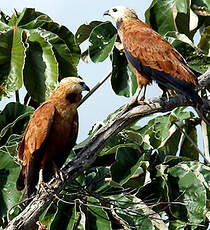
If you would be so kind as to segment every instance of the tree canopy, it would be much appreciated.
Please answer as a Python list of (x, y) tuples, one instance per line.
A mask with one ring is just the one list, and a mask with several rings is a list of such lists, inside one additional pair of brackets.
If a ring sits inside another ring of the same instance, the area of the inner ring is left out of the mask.
[[(74, 34), (66, 27), (55, 22), (47, 15), (32, 8), (26, 8), (21, 12), (15, 12), (9, 16), (0, 11), (0, 97), (2, 101), (12, 94), (16, 94), (16, 102), (11, 102), (7, 104), (0, 114), (0, 229), (19, 229), (23, 226), (28, 224), (26, 214), (49, 229), (104, 229), (136, 229), (140, 230), (149, 229), (171, 230), (186, 229), (207, 229), (210, 217), (209, 204), (210, 159), (209, 152), (210, 128), (200, 118), (195, 110), (186, 109), (191, 103), (182, 96), (171, 97), (168, 102), (163, 102), (159, 99), (152, 99), (148, 101), (149, 107), (142, 105), (137, 106), (126, 112), (123, 107), (104, 118), (104, 122), (96, 123), (89, 132), (87, 139), (77, 145), (71, 153), (64, 169), (67, 173), (65, 182), (60, 181), (50, 193), (43, 192), (41, 198), (37, 195), (31, 203), (18, 204), (21, 196), (15, 185), (20, 169), (17, 157), (17, 148), (29, 120), (35, 108), (45, 101), (60, 80), (68, 76), (78, 76), (78, 61), (104, 62), (108, 57), (112, 64), (112, 72), (104, 79), (110, 78), (112, 89), (117, 95), (131, 97), (135, 94), (137, 87), (136, 78), (129, 66), (120, 45), (120, 41), (115, 26), (109, 21), (93, 21), (88, 24), (82, 24)], [(210, 26), (210, 5), (208, 0), (179, 0), (153, 0), (145, 13), (146, 23), (163, 36), (181, 53), (191, 67), (203, 74), (210, 68), (209, 34)], [(209, 79), (201, 91), (202, 97), (208, 99), (209, 89)], [(23, 104), (19, 100), (19, 90), (24, 86), (27, 92)], [(94, 92), (105, 80), (101, 80), (88, 96), (94, 97)], [(200, 41), (196, 46), (194, 40), (196, 33), (200, 33)], [(88, 40), (86, 49), (81, 51), (81, 44)], [(147, 117), (144, 124), (140, 126), (138, 120)], [(204, 148), (200, 150), (199, 141), (204, 142)], [(156, 113), (155, 118), (148, 115)], [(26, 218), (21, 220), (21, 215)], [(34, 206), (37, 212), (33, 211)]]

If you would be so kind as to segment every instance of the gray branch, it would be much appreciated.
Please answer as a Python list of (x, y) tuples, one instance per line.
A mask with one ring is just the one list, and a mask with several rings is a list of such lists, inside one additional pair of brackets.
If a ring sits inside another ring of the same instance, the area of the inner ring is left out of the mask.
[[(95, 160), (97, 156), (114, 135), (115, 135), (127, 126), (136, 120), (147, 115), (154, 114), (158, 112), (168, 112), (179, 106), (192, 106), (192, 102), (188, 101), (185, 97), (181, 96), (172, 97), (169, 101), (164, 101), (158, 98), (154, 98), (150, 100), (148, 100), (146, 104), (141, 105), (137, 105), (133, 107), (127, 109), (123, 109), (115, 116), (110, 120), (91, 137), (84, 146), (79, 151), (77, 155), (64, 169), (66, 173), (63, 181), (56, 179), (52, 180), (49, 184), (52, 188), (51, 192), (47, 192), (43, 190), (40, 191), (20, 214), (11, 221), (9, 223), (6, 230), (30, 229), (30, 227), (34, 222), (51, 203), (56, 200), (56, 195), (58, 195), (64, 187), (80, 175), (84, 171), (90, 167), (90, 166)], [(202, 83), (205, 82), (209, 82), (210, 74), (207, 79), (206, 77), (204, 82), (202, 77), (201, 79)], [(210, 107), (210, 101), (207, 101), (208, 106)]]

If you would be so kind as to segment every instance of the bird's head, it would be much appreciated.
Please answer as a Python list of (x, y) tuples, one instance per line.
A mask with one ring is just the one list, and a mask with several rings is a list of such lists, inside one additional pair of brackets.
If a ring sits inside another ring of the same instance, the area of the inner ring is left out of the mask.
[(80, 93), (83, 91), (90, 91), (89, 87), (87, 86), (83, 80), (79, 77), (67, 77), (65, 78), (64, 78), (60, 81), (59, 86), (65, 87), (69, 92)]
[(83, 91), (90, 91), (89, 87), (88, 87), (82, 79), (78, 77), (66, 77), (61, 80), (57, 88), (54, 92), (54, 95), (61, 97), (62, 94), (71, 104), (74, 103), (78, 103), (81, 99), (82, 98), (81, 93)]
[(138, 18), (138, 17), (134, 10), (130, 8), (128, 8), (124, 6), (116, 6), (104, 12), (104, 15), (107, 15), (112, 17), (117, 23), (123, 21), (125, 19), (134, 18)]

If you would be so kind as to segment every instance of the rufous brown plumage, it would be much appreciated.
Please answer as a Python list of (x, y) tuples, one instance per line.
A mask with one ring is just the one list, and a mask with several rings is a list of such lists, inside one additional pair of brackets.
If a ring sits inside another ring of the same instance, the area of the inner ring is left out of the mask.
[(52, 94), (40, 107), (36, 109), (27, 126), (18, 150), (18, 156), (21, 161), (22, 168), (17, 183), (17, 190), (24, 190), (24, 197), (30, 197), (36, 190), (37, 184), (41, 181), (47, 182), (54, 172), (56, 167), (58, 169), (62, 167), (75, 143), (77, 138), (78, 130), (78, 117), (77, 106), (82, 97), (81, 92), (89, 89), (81, 79), (76, 77), (69, 77), (63, 79)]
[[(183, 58), (177, 50), (167, 41), (160, 35), (143, 22), (139, 20), (134, 10), (121, 6), (116, 6), (105, 12), (104, 15), (110, 15), (116, 22), (119, 36), (123, 45), (126, 57), (131, 68), (136, 76), (139, 89), (144, 88), (154, 80), (157, 82), (160, 88), (164, 90), (164, 94), (166, 94), (167, 89), (172, 89), (178, 92), (180, 92), (197, 105), (201, 105), (204, 103), (196, 91), (199, 89), (197, 78), (199, 74), (188, 66)], [(145, 90), (142, 98), (144, 99)]]

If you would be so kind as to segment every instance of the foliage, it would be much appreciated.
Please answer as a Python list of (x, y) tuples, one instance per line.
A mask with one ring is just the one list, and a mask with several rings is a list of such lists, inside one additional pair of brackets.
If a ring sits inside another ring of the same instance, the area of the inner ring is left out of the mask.
[[(194, 113), (184, 108), (177, 108), (167, 114), (162, 114), (152, 118), (143, 125), (136, 122), (114, 136), (101, 152), (92, 166), (64, 189), (56, 202), (52, 203), (39, 218), (42, 224), (52, 229), (136, 229), (140, 230), (165, 229), (175, 230), (182, 229), (207, 229), (209, 217), (209, 192), (210, 168), (200, 157), (198, 147), (198, 133), (197, 128), (200, 124), (199, 118), (195, 117)], [(80, 26), (75, 35), (64, 26), (60, 26), (45, 14), (26, 7), (21, 13), (16, 12), (10, 17), (1, 12), (0, 25), (0, 97), (7, 96), (18, 90), (24, 85), (31, 98), (39, 103), (43, 102), (60, 79), (67, 76), (77, 76), (77, 66), (80, 60), (88, 55), (93, 62), (103, 62), (106, 58), (110, 58), (112, 65), (111, 85), (117, 95), (129, 97), (135, 93), (137, 86), (135, 76), (129, 67), (120, 45), (116, 29), (110, 22), (95, 21)], [(201, 11), (209, 12), (209, 2), (204, 0), (153, 0), (145, 15), (147, 23), (166, 38), (185, 58), (189, 65), (202, 73), (210, 66), (209, 47), (209, 26), (206, 22), (208, 17), (203, 15)], [(0, 115), (0, 204), (0, 226), (5, 227), (7, 223), (6, 214), (12, 208), (9, 215), (11, 220), (22, 210), (17, 207), (11, 208), (17, 203), (21, 194), (16, 190), (15, 185), (19, 170), (16, 157), (18, 145), (34, 108), (17, 103), (8, 103)], [(193, 37), (200, 27), (202, 28), (199, 48), (193, 44)], [(81, 55), (80, 46), (84, 41), (89, 41), (89, 46)], [(90, 132), (88, 139), (100, 127), (96, 124)], [(104, 122), (108, 121), (119, 111), (115, 111)], [(74, 157), (72, 151), (69, 160)], [(83, 143), (74, 149), (81, 148)], [(208, 136), (210, 131), (208, 126)]]
[(23, 84), (22, 79), (29, 94), (35, 101), (42, 102), (49, 96), (49, 94), (55, 87), (59, 76), (62, 78), (68, 76), (77, 76), (77, 66), (80, 56), (80, 49), (74, 40), (74, 36), (65, 26), (61, 26), (51, 20), (49, 16), (30, 8), (26, 8), (20, 13), (16, 12), (10, 17), (8, 17), (1, 12), (0, 27), (1, 36), (0, 39), (0, 46), (1, 60), (0, 64), (1, 68), (0, 75), (0, 82), (1, 88), (0, 97), (4, 96), (21, 88)]

